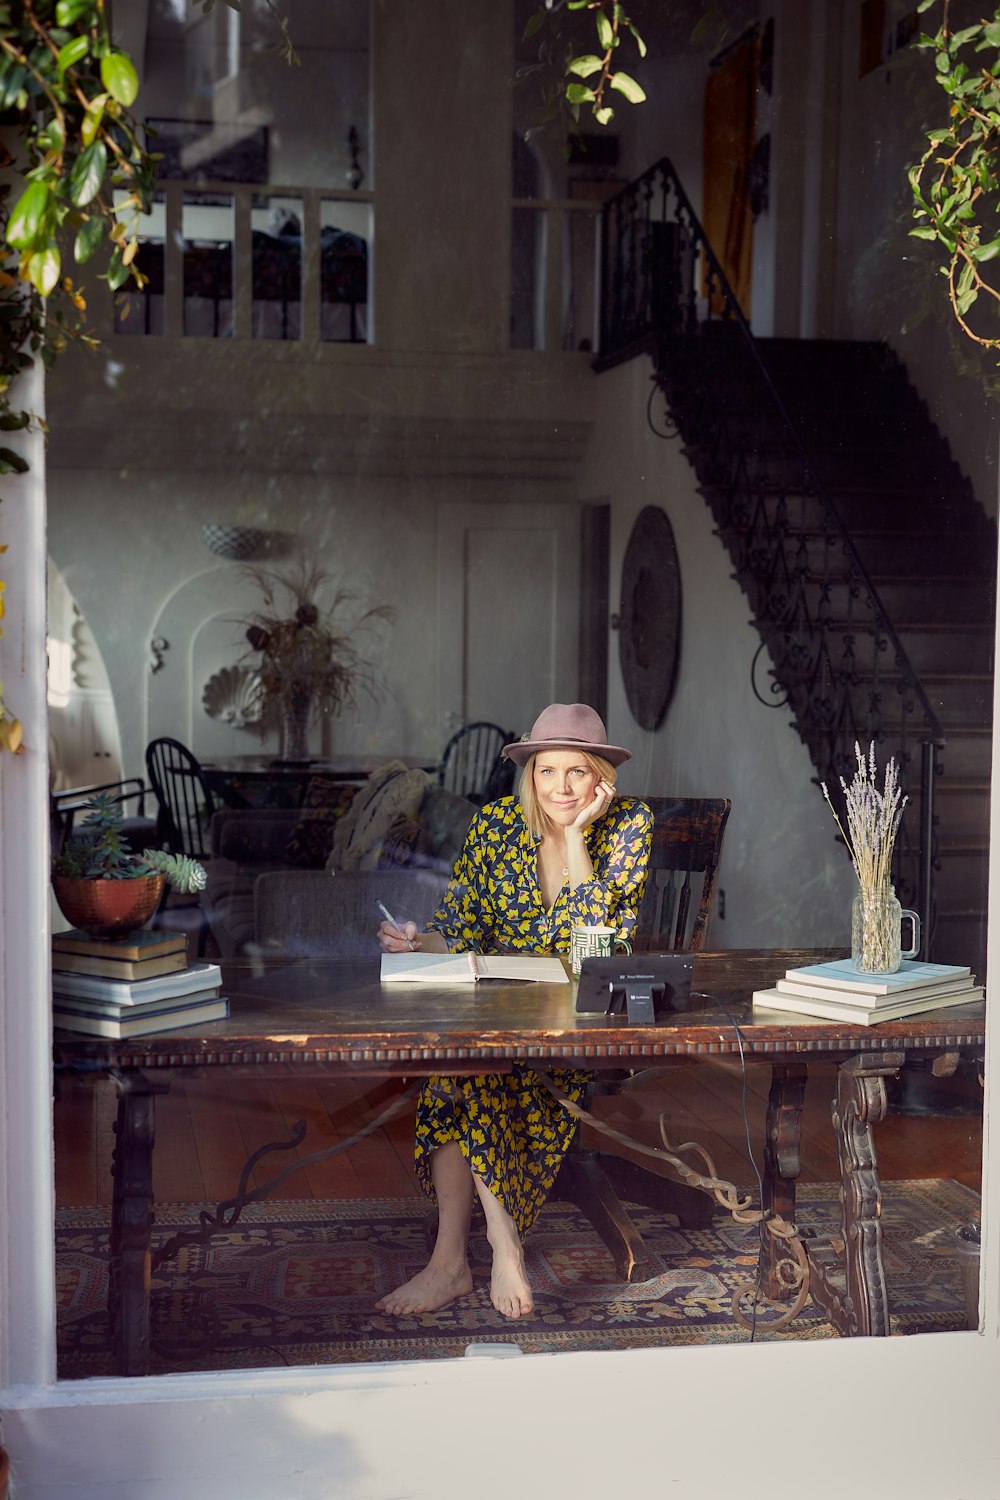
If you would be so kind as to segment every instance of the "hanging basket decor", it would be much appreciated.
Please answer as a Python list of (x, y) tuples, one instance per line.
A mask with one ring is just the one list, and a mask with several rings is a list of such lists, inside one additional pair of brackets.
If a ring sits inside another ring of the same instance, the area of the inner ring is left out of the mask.
[(213, 553), (229, 560), (245, 561), (254, 557), (259, 553), (265, 538), (265, 532), (259, 529), (242, 526), (217, 523), (207, 523), (202, 526), (203, 539)]

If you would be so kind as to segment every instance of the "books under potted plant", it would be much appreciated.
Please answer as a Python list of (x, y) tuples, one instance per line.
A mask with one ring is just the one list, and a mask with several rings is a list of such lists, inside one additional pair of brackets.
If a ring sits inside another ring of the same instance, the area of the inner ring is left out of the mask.
[(52, 862), (51, 879), (57, 905), (71, 926), (92, 936), (112, 938), (142, 927), (156, 912), (167, 884), (181, 893), (194, 894), (203, 889), (207, 879), (205, 867), (190, 857), (147, 848), (137, 855), (128, 847), (119, 804), (112, 793), (97, 793), (83, 808), (85, 814), (79, 833), (70, 838)]

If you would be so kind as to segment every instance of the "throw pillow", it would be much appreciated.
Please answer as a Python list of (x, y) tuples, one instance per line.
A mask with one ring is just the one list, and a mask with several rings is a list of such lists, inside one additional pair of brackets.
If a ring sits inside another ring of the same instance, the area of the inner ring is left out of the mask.
[(398, 760), (378, 768), (358, 791), (347, 814), (339, 820), (335, 829), (332, 851), (327, 861), (327, 868), (342, 871), (377, 869), (384, 836), (391, 825), (400, 814), (414, 820), (430, 779), (427, 773), (419, 769), (409, 770)]
[(420, 822), (402, 814), (395, 818), (383, 836), (378, 861), (378, 869), (390, 869), (419, 864), (421, 854), (426, 853), (426, 838)]
[(356, 785), (347, 784), (322, 776), (313, 776), (308, 783), (297, 821), (288, 839), (285, 856), (288, 863), (305, 868), (323, 868), (332, 850), (335, 828), (351, 806), (359, 789)]

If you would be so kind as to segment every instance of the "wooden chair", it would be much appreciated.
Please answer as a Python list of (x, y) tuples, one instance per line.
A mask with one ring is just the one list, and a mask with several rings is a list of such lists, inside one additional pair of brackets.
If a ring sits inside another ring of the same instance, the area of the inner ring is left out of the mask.
[[(197, 759), (187, 747), (172, 738), (162, 737), (148, 743), (145, 756), (148, 778), (158, 804), (157, 839), (160, 846), (172, 853), (187, 855), (200, 860), (211, 857), (210, 823), (218, 804)], [(196, 906), (199, 912), (198, 956), (203, 955), (207, 933), (207, 916), (201, 898), (197, 895), (193, 901), (178, 904)], [(153, 924), (159, 927), (169, 893), (169, 886)], [(177, 902), (170, 909), (177, 910)]]
[(158, 803), (158, 830), (161, 843), (171, 852), (198, 858), (206, 858), (211, 854), (209, 829), (212, 815), (217, 809), (216, 799), (195, 756), (180, 742), (166, 737), (152, 740), (146, 748), (146, 764), (149, 781)]
[[(84, 811), (88, 802), (98, 793), (112, 792), (121, 806), (124, 832), (129, 846), (133, 853), (139, 853), (154, 842), (156, 831), (155, 820), (146, 816), (145, 804), (147, 791), (146, 782), (141, 777), (131, 777), (108, 783), (83, 787), (65, 788), (50, 794), (50, 816), (51, 852), (54, 856), (61, 851), (68, 839), (78, 831), (75, 823), (76, 815)], [(136, 806), (131, 811), (125, 805), (134, 801)]]
[[(646, 797), (654, 818), (649, 876), (633, 944), (636, 951), (697, 951), (703, 948), (715, 902), (719, 860), (731, 804), (728, 799), (678, 799)], [(575, 1203), (613, 1254), (618, 1274), (627, 1282), (648, 1279), (659, 1271), (622, 1199), (629, 1200), (676, 1216), (683, 1227), (702, 1228), (710, 1223), (714, 1206), (709, 1196), (656, 1173), (627, 1158), (580, 1145), (581, 1130), (563, 1161), (552, 1197)], [(649, 1069), (640, 1074), (604, 1075), (588, 1089), (588, 1110), (599, 1095), (618, 1095), (640, 1078), (664, 1071)]]
[(502, 795), (510, 786), (504, 787), (504, 774), (508, 764), (502, 760), (502, 748), (515, 737), (497, 725), (487, 721), (475, 721), (461, 727), (451, 738), (445, 748), (438, 770), (438, 782), (444, 788), (481, 805), (492, 797)]

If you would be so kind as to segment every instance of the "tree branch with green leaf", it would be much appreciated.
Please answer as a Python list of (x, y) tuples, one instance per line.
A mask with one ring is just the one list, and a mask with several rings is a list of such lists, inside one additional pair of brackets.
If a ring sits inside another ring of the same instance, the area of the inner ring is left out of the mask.
[(927, 131), (928, 145), (919, 162), (908, 170), (917, 226), (910, 235), (937, 244), (946, 254), (941, 270), (947, 280), (949, 300), (957, 322), (970, 339), (987, 348), (1000, 348), (1000, 335), (973, 327), (968, 316), (981, 297), (996, 313), (1000, 308), (1000, 291), (989, 269), (1000, 254), (1000, 221), (997, 213), (1000, 177), (1000, 8), (993, 17), (953, 31), (949, 26), (950, 0), (922, 0), (917, 11), (926, 12), (939, 2), (942, 7), (941, 25), (934, 35), (922, 34), (916, 45), (934, 52), (936, 79), (949, 101), (947, 125)]
[[(558, 118), (567, 107), (575, 126), (579, 121), (581, 107), (588, 105), (598, 125), (607, 126), (614, 117), (614, 94), (635, 105), (647, 99), (645, 89), (617, 64), (622, 40), (630, 38), (641, 58), (646, 58), (647, 46), (619, 0), (545, 0), (545, 4), (528, 19), (522, 39), (539, 38), (538, 61), (518, 70), (520, 80), (536, 73), (544, 74), (541, 105), (533, 111), (532, 124), (538, 129)], [(581, 25), (566, 27), (562, 13), (583, 12), (578, 21), (594, 20), (598, 51), (584, 49), (594, 46), (589, 29), (585, 39)]]

